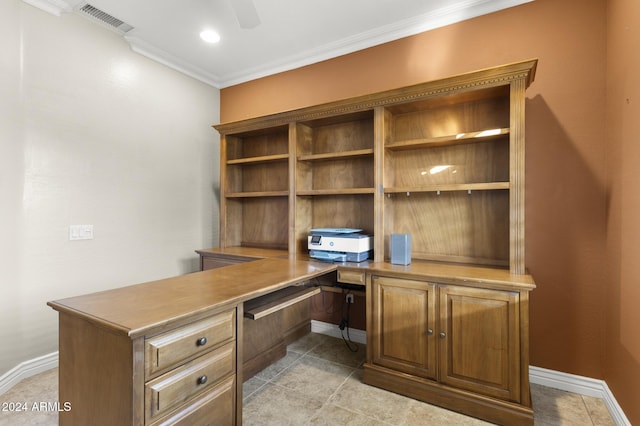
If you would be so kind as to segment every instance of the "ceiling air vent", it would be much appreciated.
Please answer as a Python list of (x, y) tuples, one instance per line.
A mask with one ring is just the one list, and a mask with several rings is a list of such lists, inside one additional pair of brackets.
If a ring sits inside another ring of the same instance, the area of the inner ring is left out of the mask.
[(101, 23), (108, 28), (123, 34), (133, 29), (134, 28), (130, 25), (99, 9), (87, 3), (84, 3), (76, 10), (82, 15), (100, 23)]

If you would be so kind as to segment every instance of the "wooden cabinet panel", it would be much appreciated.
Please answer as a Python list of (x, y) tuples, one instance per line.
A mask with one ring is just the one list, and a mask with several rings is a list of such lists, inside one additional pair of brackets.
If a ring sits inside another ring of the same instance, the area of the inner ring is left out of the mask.
[(118, 335), (100, 324), (93, 323), (75, 315), (59, 312), (59, 400), (72, 402), (72, 410), (59, 412), (59, 425), (65, 426), (84, 425), (141, 425), (144, 421), (143, 403), (138, 400), (143, 392), (143, 363), (142, 356), (134, 357), (133, 352), (143, 351), (143, 338), (134, 340)]
[(285, 196), (266, 196), (236, 200), (231, 203), (236, 209), (232, 214), (235, 221), (242, 220), (241, 234), (237, 235), (239, 239), (227, 245), (266, 248), (287, 249), (288, 241), (288, 199), (285, 193)]
[(450, 286), (443, 286), (439, 288), (440, 316), (441, 320), (439, 332), (444, 333), (440, 345), (441, 382), (460, 388), (511, 401), (520, 402), (520, 352), (518, 294), (511, 292)]
[(169, 369), (183, 361), (192, 358), (213, 348), (222, 342), (235, 339), (235, 310), (230, 310), (169, 332), (164, 333), (146, 340), (145, 345), (145, 370), (147, 378), (153, 377), (156, 373)]
[[(165, 364), (161, 355), (162, 375), (150, 379), (147, 375), (149, 362), (145, 360), (149, 347), (143, 335), (133, 339), (127, 334), (108, 328), (113, 322), (101, 320), (96, 314), (83, 317), (60, 310), (60, 395), (67, 401), (73, 401), (73, 410), (60, 413), (59, 424), (64, 425), (131, 425), (156, 424), (195, 424), (185, 419), (218, 418), (222, 421), (214, 424), (234, 424), (239, 415), (236, 404), (238, 391), (235, 376), (236, 341), (232, 339), (222, 346), (210, 346), (203, 352), (198, 351), (186, 353), (179, 348), (182, 337), (189, 334), (190, 326), (177, 326), (175, 330), (156, 336), (171, 337), (169, 355), (181, 354)], [(229, 334), (235, 338), (235, 309), (226, 310), (222, 314), (211, 317), (230, 322), (234, 330)], [(206, 331), (211, 323), (205, 319), (193, 322)], [(198, 384), (198, 379), (206, 375), (208, 379)], [(214, 343), (217, 336), (211, 336)]]
[[(521, 311), (526, 315), (526, 293), (523, 301), (520, 292), (482, 287), (482, 283), (463, 279), (467, 285), (454, 285), (415, 280), (412, 276), (385, 276), (374, 274), (367, 277), (368, 293), (368, 345), (364, 376), (365, 383), (376, 385), (429, 402), (465, 412), (498, 423), (532, 423), (533, 418), (528, 390), (528, 370), (522, 366), (527, 357), (520, 351), (528, 329), (522, 325)], [(463, 401), (455, 395), (468, 391)]]
[(247, 380), (266, 367), (286, 355), (286, 347), (283, 336), (283, 331), (282, 310), (256, 320), (243, 318), (243, 381)]
[(382, 365), (402, 371), (424, 377), (436, 378), (436, 353), (434, 345), (435, 310), (434, 293), (435, 286), (425, 282), (383, 277), (374, 277), (372, 285), (373, 291), (373, 362)]

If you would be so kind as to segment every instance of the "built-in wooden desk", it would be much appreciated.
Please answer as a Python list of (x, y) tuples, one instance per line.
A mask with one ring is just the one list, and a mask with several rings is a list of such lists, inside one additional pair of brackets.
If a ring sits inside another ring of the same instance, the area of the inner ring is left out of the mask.
[(72, 410), (60, 413), (60, 425), (100, 425), (197, 424), (213, 417), (216, 424), (241, 424), (242, 374), (241, 364), (244, 302), (285, 289), (336, 269), (335, 265), (288, 259), (271, 258), (145, 283), (51, 302), (47, 304), (59, 312), (59, 400), (71, 402)]
[[(333, 264), (310, 261), (306, 256), (288, 257), (277, 251), (262, 254), (275, 256), (262, 259), (251, 248), (244, 252), (250, 261), (167, 279), (51, 302), (50, 306), (60, 312), (60, 400), (72, 403), (72, 411), (60, 412), (60, 424), (130, 425), (189, 424), (241, 424), (245, 313), (258, 320), (279, 309), (299, 302), (302, 293), (319, 291), (313, 286), (298, 285), (299, 291), (290, 291), (290, 286), (308, 283), (335, 271), (343, 280), (366, 285), (367, 355), (363, 378), (364, 382), (500, 424), (534, 424), (528, 377), (528, 293), (536, 287), (531, 276), (503, 269), (432, 262), (415, 262), (406, 266), (385, 263)], [(242, 258), (244, 249), (211, 249), (204, 254)]]

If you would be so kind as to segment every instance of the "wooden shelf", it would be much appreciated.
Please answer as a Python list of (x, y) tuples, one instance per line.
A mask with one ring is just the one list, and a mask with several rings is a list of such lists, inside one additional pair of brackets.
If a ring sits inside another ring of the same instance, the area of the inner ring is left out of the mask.
[(347, 188), (345, 189), (333, 189), (311, 190), (300, 190), (296, 192), (296, 195), (301, 196), (311, 196), (334, 195), (344, 195), (367, 194), (374, 194), (374, 188)]
[(270, 191), (248, 192), (227, 192), (225, 195), (226, 198), (245, 198), (268, 197), (286, 197), (290, 194), (288, 190), (284, 190), (282, 191)]
[(501, 136), (509, 134), (509, 128), (494, 129), (448, 135), (438, 137), (414, 139), (398, 141), (385, 145), (385, 148), (392, 150), (403, 150), (442, 146), (450, 145), (471, 143), (485, 141)]
[(393, 187), (384, 189), (384, 193), (389, 194), (400, 193), (423, 192), (436, 192), (440, 191), (444, 192), (459, 191), (475, 191), (498, 190), (508, 190), (510, 186), (509, 182), (489, 182), (487, 183), (476, 183), (454, 184), (448, 184), (434, 185), (419, 187)]
[(422, 260), (439, 262), (460, 264), (477, 265), (487, 266), (508, 269), (509, 265), (508, 260), (502, 259), (483, 258), (448, 255), (441, 255), (425, 252), (412, 252), (412, 258)]
[(273, 162), (278, 161), (285, 161), (289, 159), (289, 154), (274, 154), (276, 155), (271, 155), (252, 157), (237, 159), (228, 160), (226, 163), (228, 165), (256, 164)]
[(373, 149), (363, 149), (359, 150), (354, 150), (341, 152), (337, 152), (316, 154), (311, 154), (297, 156), (299, 161), (323, 161), (336, 160), (350, 158), (364, 157), (369, 156), (373, 156)]

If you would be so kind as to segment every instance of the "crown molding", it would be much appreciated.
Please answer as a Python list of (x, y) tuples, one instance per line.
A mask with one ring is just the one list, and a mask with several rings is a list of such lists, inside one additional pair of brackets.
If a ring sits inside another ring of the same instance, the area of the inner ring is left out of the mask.
[(212, 86), (216, 88), (220, 88), (220, 78), (217, 76), (178, 58), (155, 46), (137, 37), (133, 36), (125, 35), (124, 38), (130, 46), (131, 50), (159, 63)]
[[(222, 75), (215, 75), (175, 56), (132, 35), (123, 36), (133, 51), (182, 73), (219, 89), (239, 84), (271, 75), (291, 70), (323, 61), (431, 30), (534, 1), (535, 0), (469, 0), (448, 6), (389, 25), (383, 26), (305, 51), (233, 73)], [(57, 16), (63, 13), (73, 12), (73, 7), (65, 0), (21, 0)]]
[(534, 1), (535, 0), (468, 0), (468, 1), (439, 9), (429, 13), (416, 16), (393, 24), (380, 27), (367, 31), (293, 55), (276, 60), (256, 67), (245, 69), (240, 72), (224, 76), (218, 83), (221, 88), (227, 87), (275, 74), (291, 70), (396, 40), (477, 17)]
[(23, 2), (56, 16), (60, 16), (64, 13), (68, 13), (72, 11), (72, 7), (64, 0), (22, 0)]

